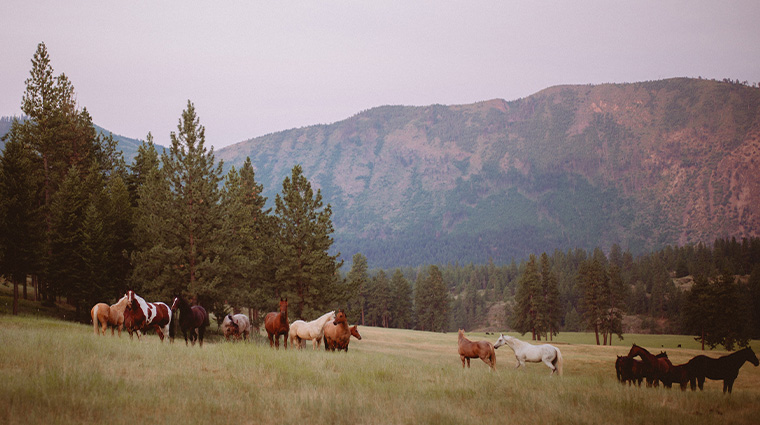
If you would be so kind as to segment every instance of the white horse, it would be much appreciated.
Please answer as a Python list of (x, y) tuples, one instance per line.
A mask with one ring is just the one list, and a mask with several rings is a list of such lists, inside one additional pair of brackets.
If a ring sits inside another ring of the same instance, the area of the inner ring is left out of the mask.
[(331, 311), (314, 320), (309, 322), (301, 320), (297, 320), (290, 324), (289, 337), (291, 344), (297, 344), (298, 348), (303, 348), (304, 345), (303, 340), (312, 340), (314, 350), (318, 349), (324, 334), (324, 327), (327, 322), (336, 318), (334, 311)]
[(548, 366), (551, 370), (551, 375), (556, 372), (561, 376), (563, 372), (563, 360), (560, 350), (550, 344), (534, 345), (520, 340), (511, 336), (502, 334), (494, 345), (495, 350), (496, 349), (506, 344), (514, 351), (517, 362), (516, 369), (521, 366), (525, 366), (525, 362), (542, 362)]

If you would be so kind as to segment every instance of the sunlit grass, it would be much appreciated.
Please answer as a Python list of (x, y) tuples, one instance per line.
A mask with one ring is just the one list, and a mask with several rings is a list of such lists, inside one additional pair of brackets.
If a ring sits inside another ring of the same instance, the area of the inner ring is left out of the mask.
[[(760, 369), (747, 364), (741, 370), (731, 396), (723, 396), (721, 382), (708, 381), (703, 392), (625, 387), (615, 381), (614, 356), (626, 353), (632, 341), (655, 351), (666, 350), (676, 364), (700, 352), (692, 348), (671, 349), (666, 343), (683, 344), (691, 337), (630, 336), (620, 345), (602, 347), (577, 343), (590, 337), (584, 334), (561, 334), (555, 341), (565, 358), (564, 377), (551, 377), (543, 364), (528, 364), (524, 370), (514, 370), (514, 355), (507, 346), (497, 350), (496, 373), (479, 360), (472, 360), (472, 368), (463, 370), (456, 349), (456, 333), (447, 334), (361, 327), (362, 341), (352, 340), (348, 353), (302, 350), (273, 350), (265, 343), (208, 343), (202, 348), (185, 346), (184, 342), (162, 343), (152, 334), (142, 340), (95, 336), (89, 326), (41, 318), (0, 316), (0, 423), (15, 424), (54, 423), (136, 423), (164, 418), (175, 423), (263, 423), (440, 424), (470, 422), (472, 418), (485, 423), (688, 423), (754, 423), (760, 410)], [(495, 341), (497, 335), (467, 334), (468, 338)]]

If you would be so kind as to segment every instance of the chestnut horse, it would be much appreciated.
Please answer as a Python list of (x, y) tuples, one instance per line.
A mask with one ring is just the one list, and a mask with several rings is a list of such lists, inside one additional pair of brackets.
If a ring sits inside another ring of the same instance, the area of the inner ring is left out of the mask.
[(717, 358), (711, 358), (703, 355), (699, 355), (693, 358), (686, 363), (686, 367), (692, 391), (696, 390), (697, 383), (700, 390), (703, 390), (704, 382), (706, 378), (713, 380), (723, 380), (723, 392), (731, 394), (734, 381), (738, 376), (738, 371), (745, 362), (748, 361), (757, 367), (759, 363), (758, 359), (753, 350), (749, 347), (743, 349), (730, 354)]
[(646, 366), (645, 371), (645, 376), (647, 380), (647, 386), (658, 386), (659, 381), (663, 380), (666, 376), (672, 364), (667, 357), (667, 354), (663, 352), (655, 356), (645, 349), (635, 344), (633, 344), (627, 356), (632, 358), (639, 356)]
[(95, 334), (99, 334), (99, 323), (102, 327), (102, 335), (105, 335), (107, 327), (111, 327), (113, 337), (114, 333), (114, 329), (118, 328), (118, 336), (120, 336), (124, 322), (124, 312), (127, 306), (128, 299), (125, 294), (117, 303), (110, 305), (103, 303), (96, 304), (91, 310), (91, 315)]
[(468, 369), (470, 366), (470, 358), (480, 358), (485, 363), (490, 366), (491, 371), (495, 370), (495, 359), (496, 361), (494, 346), (489, 342), (484, 340), (475, 342), (469, 340), (465, 338), (463, 329), (459, 329), (458, 334), (458, 351), (464, 369), (466, 360)]
[(209, 316), (205, 309), (199, 305), (190, 306), (188, 302), (181, 296), (176, 296), (173, 301), (171, 309), (173, 312), (178, 308), (180, 313), (179, 320), (180, 327), (187, 346), (188, 340), (188, 331), (190, 334), (190, 341), (191, 345), (195, 344), (196, 338), (199, 342), (199, 346), (202, 347), (204, 337), (205, 329), (209, 324)]
[(347, 353), (351, 335), (360, 340), (362, 339), (360, 333), (359, 335), (357, 324), (349, 328), (345, 312), (340, 308), (334, 321), (326, 323), (324, 327), (325, 350), (336, 351), (345, 350)]
[(172, 315), (171, 310), (164, 302), (149, 303), (135, 293), (130, 289), (126, 295), (128, 300), (127, 307), (124, 312), (124, 324), (130, 334), (131, 338), (134, 331), (140, 340), (141, 331), (154, 328), (162, 341), (169, 332), (169, 326)]
[(283, 299), (281, 298), (279, 305), (279, 312), (268, 312), (264, 320), (265, 327), (271, 347), (273, 346), (277, 349), (279, 349), (279, 336), (282, 335), (283, 337), (284, 348), (287, 349), (287, 341), (289, 330), (289, 325), (287, 313), (287, 298)]

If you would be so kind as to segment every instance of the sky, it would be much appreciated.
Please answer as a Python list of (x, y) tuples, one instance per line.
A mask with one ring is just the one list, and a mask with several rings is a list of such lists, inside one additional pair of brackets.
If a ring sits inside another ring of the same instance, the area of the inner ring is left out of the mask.
[(0, 10), (0, 116), (18, 115), (33, 56), (40, 41), (46, 44), (55, 75), (65, 73), (74, 85), (79, 106), (87, 108), (95, 123), (117, 134), (143, 140), (150, 131), (157, 143), (167, 146), (189, 99), (193, 103), (206, 135), (206, 143), (216, 149), (273, 132), (340, 121), (367, 109), (384, 105), (466, 104), (497, 98), (514, 101), (555, 85), (621, 83), (688, 77), (760, 82), (760, 0), (702, 1), (517, 0), (471, 1), (285, 1), (62, 1), (4, 0)]

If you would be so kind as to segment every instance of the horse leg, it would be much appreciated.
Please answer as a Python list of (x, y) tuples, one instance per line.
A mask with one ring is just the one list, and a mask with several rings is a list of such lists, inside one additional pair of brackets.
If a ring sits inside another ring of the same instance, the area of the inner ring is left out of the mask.
[(698, 382), (698, 386), (700, 390), (703, 390), (704, 380), (705, 382), (705, 377), (702, 376), (697, 378)]
[(205, 328), (203, 327), (198, 328), (199, 347), (202, 347), (203, 345), (203, 340), (204, 338)]
[(284, 335), (283, 339), (284, 349), (287, 349), (287, 339)]
[(470, 359), (468, 356), (466, 359), (467, 363), (467, 367), (470, 368)]
[(547, 367), (549, 367), (551, 371), (550, 373), (550, 377), (552, 375), (556, 372), (556, 368), (549, 359), (550, 358), (544, 357), (542, 360), (543, 363), (547, 365)]

